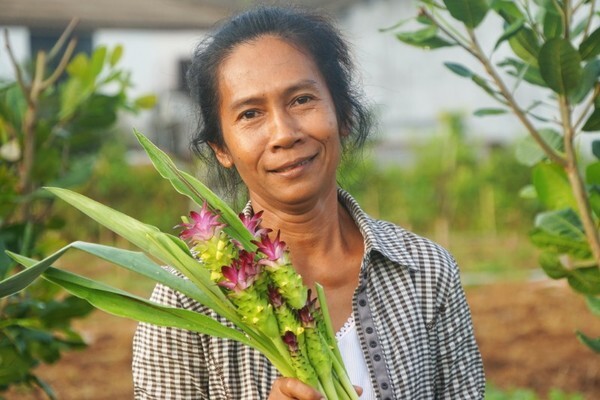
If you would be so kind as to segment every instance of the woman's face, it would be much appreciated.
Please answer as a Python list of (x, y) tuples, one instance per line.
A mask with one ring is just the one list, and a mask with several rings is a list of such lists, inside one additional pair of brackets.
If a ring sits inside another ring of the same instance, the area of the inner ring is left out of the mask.
[(271, 36), (263, 36), (253, 41), (237, 46), (219, 68), (220, 117), (224, 142), (224, 148), (213, 147), (221, 164), (228, 168), (235, 166), (249, 190), (251, 199), (262, 206), (289, 206), (314, 201), (336, 189), (336, 171), (340, 158), (340, 134), (334, 104), (326, 84), (312, 57), (282, 39)]

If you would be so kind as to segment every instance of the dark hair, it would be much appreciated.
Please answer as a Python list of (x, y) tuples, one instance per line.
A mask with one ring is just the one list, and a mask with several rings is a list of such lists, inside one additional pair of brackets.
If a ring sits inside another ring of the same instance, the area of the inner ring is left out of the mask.
[(212, 35), (202, 41), (194, 52), (187, 76), (192, 98), (196, 101), (200, 111), (198, 128), (192, 140), (192, 147), (195, 153), (210, 166), (215, 166), (221, 184), (229, 191), (234, 191), (241, 181), (234, 167), (228, 170), (220, 166), (208, 144), (213, 143), (218, 146), (224, 146), (219, 114), (218, 69), (223, 61), (238, 45), (252, 41), (266, 35), (278, 37), (304, 49), (312, 56), (326, 83), (333, 100), (340, 128), (349, 132), (348, 140), (344, 140), (344, 149), (357, 149), (362, 147), (371, 129), (371, 117), (353, 80), (354, 68), (348, 47), (340, 33), (325, 16), (294, 8), (266, 7), (262, 6), (242, 13), (228, 20)]

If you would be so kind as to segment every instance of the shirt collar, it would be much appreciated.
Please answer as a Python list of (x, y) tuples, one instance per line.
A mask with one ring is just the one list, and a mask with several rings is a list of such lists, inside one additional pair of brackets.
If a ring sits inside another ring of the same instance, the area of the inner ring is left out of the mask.
[(411, 270), (418, 270), (418, 264), (405, 246), (406, 240), (406, 231), (395, 226), (389, 223), (373, 219), (361, 209), (356, 200), (347, 192), (338, 188), (338, 197), (340, 201), (346, 208), (356, 223), (363, 236), (365, 245), (365, 254), (375, 251), (398, 265), (406, 267)]
[[(413, 257), (407, 249), (405, 245), (405, 231), (397, 228), (390, 224), (373, 219), (362, 210), (357, 202), (349, 193), (338, 187), (338, 199), (346, 208), (359, 229), (364, 239), (365, 249), (365, 255), (374, 251), (379, 253), (398, 265), (406, 267), (411, 270), (419, 270), (418, 266)], [(250, 201), (248, 201), (241, 212), (248, 217), (252, 216), (254, 212)]]

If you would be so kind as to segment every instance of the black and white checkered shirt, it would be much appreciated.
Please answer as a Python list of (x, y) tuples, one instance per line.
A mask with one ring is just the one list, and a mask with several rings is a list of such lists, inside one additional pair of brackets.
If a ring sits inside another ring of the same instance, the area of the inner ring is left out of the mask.
[[(429, 400), (434, 399), (483, 399), (485, 382), (480, 354), (474, 338), (470, 313), (460, 281), (458, 268), (453, 258), (440, 246), (390, 223), (369, 218), (349, 194), (340, 189), (339, 198), (349, 211), (363, 235), (365, 247), (358, 286), (353, 297), (353, 312), (361, 345), (374, 389), (379, 399)], [(134, 337), (133, 368), (135, 399), (144, 399), (233, 399), (238, 400), (267, 399), (272, 383), (278, 376), (276, 369), (260, 353), (240, 343), (173, 328), (160, 327), (141, 323)], [(208, 314), (230, 326), (228, 322), (205, 307), (165, 286), (158, 284), (151, 300), (172, 306), (189, 309)]]

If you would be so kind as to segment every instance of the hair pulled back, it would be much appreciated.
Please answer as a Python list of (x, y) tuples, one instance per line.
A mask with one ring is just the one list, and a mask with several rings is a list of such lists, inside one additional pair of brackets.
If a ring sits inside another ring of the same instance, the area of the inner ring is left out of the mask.
[(266, 35), (274, 36), (298, 46), (310, 54), (323, 77), (332, 97), (339, 126), (349, 135), (343, 142), (345, 149), (357, 149), (362, 147), (371, 129), (371, 118), (366, 107), (362, 102), (361, 92), (356, 89), (354, 79), (354, 68), (348, 46), (339, 32), (325, 16), (294, 8), (266, 7), (262, 6), (242, 13), (228, 20), (211, 35), (200, 43), (193, 54), (192, 61), (187, 73), (188, 84), (192, 98), (197, 103), (200, 112), (198, 126), (192, 140), (192, 150), (211, 167), (214, 167), (220, 182), (228, 192), (234, 192), (241, 180), (235, 168), (227, 169), (220, 166), (209, 144), (224, 146), (219, 111), (220, 104), (218, 75), (220, 66), (225, 59), (239, 45), (250, 42)]

